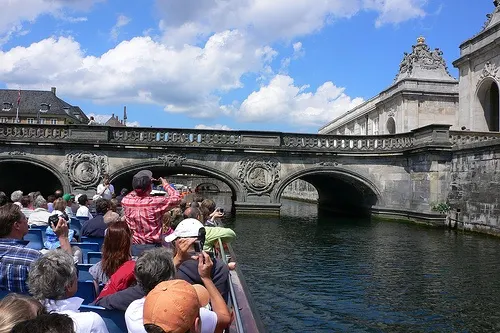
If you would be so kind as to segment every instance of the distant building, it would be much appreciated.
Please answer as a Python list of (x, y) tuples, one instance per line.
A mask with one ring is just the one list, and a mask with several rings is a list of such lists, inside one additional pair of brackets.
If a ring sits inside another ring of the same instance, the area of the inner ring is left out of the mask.
[(19, 123), (38, 124), (87, 124), (89, 120), (82, 110), (77, 106), (71, 105), (56, 96), (56, 89), (54, 86), (50, 91), (20, 90), (10, 90), (0, 89), (0, 123), (15, 123), (17, 113), (18, 115)]
[(487, 20), (480, 32), (460, 45), (460, 58), (452, 63), (459, 71), (459, 81), (450, 76), (440, 50), (436, 49), (431, 51), (423, 38), (419, 38), (411, 53), (405, 53), (394, 83), (387, 89), (371, 99), (330, 122), (319, 130), (319, 134), (339, 134), (366, 135), (389, 134), (405, 132), (430, 124), (449, 124), (453, 130), (491, 131), (500, 132), (500, 0), (493, 1), (495, 8), (493, 12), (487, 15)]

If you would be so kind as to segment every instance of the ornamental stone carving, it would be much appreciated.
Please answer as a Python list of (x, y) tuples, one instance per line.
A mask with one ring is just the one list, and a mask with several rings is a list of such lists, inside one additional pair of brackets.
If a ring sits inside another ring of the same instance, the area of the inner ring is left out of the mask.
[(169, 154), (162, 156), (158, 157), (158, 161), (159, 160), (164, 162), (164, 166), (169, 167), (176, 167), (181, 166), (186, 159), (185, 157), (175, 154)]
[(482, 71), (477, 84), (479, 86), (482, 82), (484, 79), (489, 77), (498, 80), (498, 76), (497, 76), (499, 69), (496, 64), (493, 63), (493, 64), (488, 61), (485, 65)]
[(280, 164), (278, 161), (270, 160), (264, 160), (250, 159), (251, 158), (240, 161), (238, 169), (238, 177), (241, 183), (243, 184), (249, 195), (259, 195), (257, 196), (267, 195), (271, 192), (274, 186), (280, 180)]
[(11, 156), (23, 156), (27, 155), (27, 153), (22, 151), (18, 151), (16, 150), (14, 151), (3, 152), (0, 154), (4, 155), (3, 154)]
[(76, 188), (88, 189), (97, 185), (102, 175), (107, 173), (108, 165), (108, 156), (98, 155), (88, 152), (80, 152), (78, 153), (71, 153), (66, 156), (66, 172), (73, 186)]
[(320, 162), (316, 163), (316, 166), (323, 167), (337, 167), (341, 165), (340, 163), (336, 162), (329, 161), (327, 162)]

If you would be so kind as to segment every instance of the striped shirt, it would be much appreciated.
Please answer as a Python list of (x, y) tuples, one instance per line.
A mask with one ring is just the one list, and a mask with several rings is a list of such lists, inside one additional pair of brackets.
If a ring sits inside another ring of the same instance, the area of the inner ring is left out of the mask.
[(121, 204), (129, 227), (133, 233), (132, 244), (156, 244), (161, 243), (162, 225), (162, 218), (165, 213), (179, 204), (180, 200), (180, 193), (170, 186), (166, 189), (169, 196), (138, 196), (134, 190), (122, 199)]
[(0, 238), (0, 289), (6, 289), (13, 292), (24, 293), (28, 293), (28, 289), (26, 284), (28, 276), (29, 267), (31, 263), (37, 260), (42, 255), (39, 251), (25, 247), (26, 242), (20, 240)]

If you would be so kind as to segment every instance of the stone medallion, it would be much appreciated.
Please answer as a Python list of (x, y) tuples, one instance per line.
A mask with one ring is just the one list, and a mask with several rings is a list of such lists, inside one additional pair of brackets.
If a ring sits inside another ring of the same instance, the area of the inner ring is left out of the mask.
[(280, 163), (272, 160), (266, 160), (246, 159), (239, 162), (238, 177), (249, 194), (260, 196), (271, 192), (275, 184), (279, 181)]
[(107, 172), (108, 163), (107, 156), (101, 156), (88, 152), (82, 152), (78, 153), (73, 153), (66, 155), (66, 172), (68, 175), (73, 186), (80, 188), (87, 189), (91, 187), (97, 186), (102, 175)]

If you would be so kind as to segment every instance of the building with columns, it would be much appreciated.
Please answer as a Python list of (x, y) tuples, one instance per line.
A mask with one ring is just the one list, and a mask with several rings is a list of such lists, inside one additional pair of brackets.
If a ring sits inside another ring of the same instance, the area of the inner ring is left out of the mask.
[(494, 0), (495, 8), (480, 32), (460, 45), (460, 58), (452, 64), (459, 69), (459, 80), (455, 79), (449, 74), (446, 63), (439, 49), (431, 50), (423, 37), (418, 38), (410, 53), (405, 53), (393, 84), (381, 93), (330, 122), (319, 130), (319, 134), (362, 135), (392, 134), (406, 132), (431, 124), (450, 124), (452, 130), (465, 129), (475, 131), (500, 131), (499, 107), (500, 61), (500, 0)]

